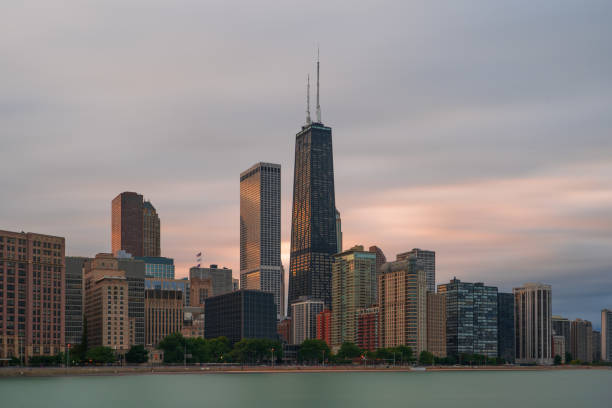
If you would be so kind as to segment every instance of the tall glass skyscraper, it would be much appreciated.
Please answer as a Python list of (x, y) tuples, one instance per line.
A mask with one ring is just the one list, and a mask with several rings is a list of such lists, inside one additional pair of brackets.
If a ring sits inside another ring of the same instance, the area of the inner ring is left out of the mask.
[(332, 255), (336, 253), (338, 248), (337, 237), (332, 142), (332, 130), (321, 123), (307, 123), (296, 136), (292, 219), (288, 300), (290, 305), (302, 296), (322, 300), (328, 309), (331, 305), (331, 283)]
[(278, 321), (284, 315), (281, 299), (284, 294), (280, 249), (280, 209), (281, 203), (280, 192), (281, 188), (280, 183), (281, 168), (279, 164), (263, 163), (258, 163), (240, 174), (240, 289), (253, 289), (273, 293)]

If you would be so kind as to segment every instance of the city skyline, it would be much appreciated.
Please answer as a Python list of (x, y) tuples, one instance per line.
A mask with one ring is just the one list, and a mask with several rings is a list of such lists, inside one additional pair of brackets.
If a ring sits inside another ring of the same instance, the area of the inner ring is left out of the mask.
[[(344, 8), (336, 5), (322, 6), (319, 24), (326, 85), (322, 90), (326, 123), (333, 127), (337, 207), (342, 214), (345, 248), (358, 243), (378, 246), (390, 255), (412, 247), (436, 250), (436, 284), (446, 283), (452, 278), (495, 285), (505, 292), (533, 280), (553, 285), (553, 314), (588, 320), (598, 329), (600, 309), (611, 306), (610, 207), (612, 203), (609, 122), (611, 60), (601, 39), (610, 29), (601, 6), (588, 9), (564, 2), (528, 12), (524, 3), (502, 14), (507, 21), (501, 34), (495, 5), (479, 5), (479, 15), (468, 19), (470, 6), (454, 5), (448, 10), (395, 5), (407, 22), (383, 12), (362, 6), (349, 11), (357, 24), (330, 30)], [(288, 269), (294, 132), (303, 121), (303, 89), (305, 74), (314, 71), (315, 40), (299, 34), (282, 41), (269, 41), (302, 16), (281, 5), (269, 30), (255, 31), (251, 39), (228, 36), (225, 49), (219, 49), (224, 29), (211, 18), (209, 26), (198, 31), (201, 21), (164, 27), (131, 26), (133, 15), (128, 11), (117, 16), (115, 33), (107, 34), (104, 5), (95, 14), (75, 5), (66, 16), (35, 13), (29, 30), (11, 30), (17, 38), (0, 39), (0, 45), (13, 65), (0, 68), (7, 81), (0, 119), (7, 136), (0, 157), (0, 183), (9, 199), (0, 202), (0, 229), (32, 231), (66, 237), (66, 256), (89, 256), (110, 251), (110, 199), (124, 191), (136, 191), (154, 203), (162, 218), (162, 256), (175, 258), (177, 277), (185, 277), (198, 252), (204, 252), (204, 265), (217, 264), (239, 272), (239, 199), (236, 177), (255, 160), (279, 163), (286, 169), (282, 178), (282, 247), (284, 270)], [(188, 11), (202, 17), (204, 9), (195, 6), (148, 11), (145, 20), (184, 19)], [(216, 41), (195, 51), (189, 42), (193, 35), (211, 33)], [(9, 6), (7, 28), (25, 18), (26, 12)], [(78, 40), (82, 33), (100, 44), (94, 54)], [(254, 58), (248, 68), (237, 65), (236, 54)], [(253, 10), (265, 22), (269, 7)], [(358, 32), (364, 21), (371, 22), (372, 32)], [(544, 20), (524, 31), (523, 21)], [(219, 52), (214, 64), (207, 58), (213, 50)], [(452, 12), (465, 16), (461, 23), (454, 21)], [(39, 43), (55, 53), (40, 53)], [(74, 39), (62, 44), (64, 32)], [(249, 29), (254, 25), (237, 17)], [(105, 61), (119, 61), (118, 68)], [(31, 69), (45, 65), (45, 72)], [(278, 23), (279, 12), (287, 21)]]

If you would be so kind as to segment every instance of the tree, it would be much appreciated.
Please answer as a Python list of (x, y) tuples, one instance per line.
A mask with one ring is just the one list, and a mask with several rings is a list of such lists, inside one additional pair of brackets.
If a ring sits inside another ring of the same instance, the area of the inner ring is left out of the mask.
[(103, 346), (99, 346), (90, 349), (86, 354), (86, 359), (95, 363), (103, 363), (101, 364), (112, 363), (116, 361), (115, 353), (112, 348)]
[(434, 363), (434, 358), (435, 360), (433, 353), (424, 350), (420, 353), (419, 358), (419, 364), (424, 365), (433, 365)]
[(363, 351), (356, 345), (350, 342), (344, 342), (341, 346), (337, 354), (337, 357), (343, 360), (349, 360), (355, 358), (359, 358), (362, 354)]
[(140, 364), (148, 362), (148, 352), (143, 345), (133, 345), (125, 355), (126, 362), (132, 364)]
[(566, 363), (568, 363), (572, 361), (573, 359), (573, 357), (571, 353), (570, 352), (566, 352), (565, 355), (565, 359)]
[(208, 340), (210, 351), (210, 356), (211, 362), (224, 362), (226, 359), (226, 355), (231, 351), (231, 347), (228, 337), (220, 336), (222, 337), (215, 338)]
[(320, 362), (324, 360), (324, 358), (329, 358), (331, 355), (329, 347), (324, 340), (316, 339), (306, 339), (301, 345), (298, 351), (298, 360), (302, 362)]
[(174, 333), (169, 335), (162, 339), (158, 345), (159, 349), (163, 350), (164, 354), (164, 363), (180, 363), (184, 362), (186, 341), (181, 333)]
[(554, 365), (561, 365), (562, 363), (562, 357), (559, 355), (555, 355), (554, 360)]
[(282, 357), (282, 346), (279, 342), (268, 339), (243, 339), (234, 345), (234, 349), (229, 353), (233, 361), (244, 363), (256, 363), (266, 361), (271, 361), (272, 357), (272, 349), (274, 349), (274, 357), (277, 359)]

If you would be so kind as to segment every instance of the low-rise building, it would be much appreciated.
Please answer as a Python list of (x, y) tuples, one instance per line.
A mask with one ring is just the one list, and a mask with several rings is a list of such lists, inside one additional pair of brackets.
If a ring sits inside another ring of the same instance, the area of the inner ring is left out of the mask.
[(379, 348), (379, 326), (380, 310), (378, 306), (373, 306), (357, 310), (357, 346), (363, 350), (374, 351)]

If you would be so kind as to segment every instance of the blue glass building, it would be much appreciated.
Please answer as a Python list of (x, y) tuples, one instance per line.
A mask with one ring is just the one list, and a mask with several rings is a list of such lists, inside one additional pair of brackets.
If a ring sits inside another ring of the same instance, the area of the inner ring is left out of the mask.
[(135, 259), (144, 261), (145, 265), (145, 273), (146, 277), (150, 277), (168, 279), (175, 279), (175, 272), (174, 261), (172, 258), (160, 257), (150, 257), (136, 257)]

